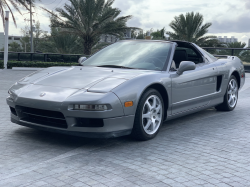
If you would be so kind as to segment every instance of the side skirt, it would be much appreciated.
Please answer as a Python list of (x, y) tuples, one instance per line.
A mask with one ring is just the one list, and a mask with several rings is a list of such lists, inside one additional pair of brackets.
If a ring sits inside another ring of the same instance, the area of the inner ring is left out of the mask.
[(173, 115), (170, 115), (166, 117), (168, 118), (164, 121), (167, 121), (178, 118), (179, 117), (180, 117), (190, 114), (195, 113), (200, 111), (205, 110), (209, 108), (213, 107), (219, 104), (223, 103), (223, 98), (218, 98), (214, 99), (211, 101), (206, 105), (196, 108), (186, 111)]

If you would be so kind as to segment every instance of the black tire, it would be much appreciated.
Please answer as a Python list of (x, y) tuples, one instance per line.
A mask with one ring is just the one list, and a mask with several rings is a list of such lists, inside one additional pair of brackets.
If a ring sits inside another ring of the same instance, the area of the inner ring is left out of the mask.
[[(161, 95), (157, 90), (153, 89), (147, 89), (142, 95), (139, 101), (136, 112), (135, 117), (133, 129), (131, 135), (135, 139), (144, 141), (152, 139), (157, 135), (161, 127), (164, 120), (164, 111), (165, 113), (164, 107), (164, 103)], [(156, 96), (160, 99), (162, 108), (161, 111), (162, 109), (161, 116), (160, 114), (158, 115), (162, 117), (161, 118), (161, 122), (158, 122), (158, 127), (157, 131), (152, 134), (147, 134), (143, 127), (142, 112), (143, 114), (144, 105), (147, 99), (151, 97), (152, 96)]]
[[(238, 89), (239, 89), (238, 85), (237, 80), (234, 75), (231, 75), (231, 76), (228, 83), (226, 92), (224, 96), (224, 100), (222, 104), (216, 106), (215, 108), (219, 111), (230, 111), (234, 110), (235, 106), (236, 107), (238, 99)], [(237, 88), (237, 93), (236, 91), (237, 97), (237, 98), (236, 102), (234, 106), (230, 106), (230, 105), (228, 101), (228, 95), (229, 89), (229, 85), (232, 80), (234, 80), (236, 84)]]

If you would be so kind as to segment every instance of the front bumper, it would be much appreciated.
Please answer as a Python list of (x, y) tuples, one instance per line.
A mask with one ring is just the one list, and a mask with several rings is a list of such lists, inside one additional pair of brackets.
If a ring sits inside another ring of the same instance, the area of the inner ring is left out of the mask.
[[(78, 131), (74, 130), (74, 131), (55, 128), (52, 128), (47, 126), (43, 126), (36, 124), (31, 123), (19, 120), (16, 119), (11, 117), (11, 122), (16, 123), (16, 124), (32, 128), (40, 130), (42, 130), (59, 133), (64, 134), (77, 136), (91, 138), (113, 138), (127, 135), (131, 134), (132, 129), (127, 129), (115, 131), (110, 130), (112, 131), (94, 132), (87, 132), (83, 130)], [(120, 124), (114, 124), (116, 126)]]
[[(62, 102), (57, 102), (41, 100), (32, 99), (19, 97), (15, 98), (7, 97), (7, 103), (11, 109), (11, 121), (17, 124), (37, 129), (74, 135), (85, 137), (101, 138), (105, 138), (116, 137), (130, 134), (133, 127), (134, 119), (134, 115), (124, 116), (123, 109), (121, 104), (119, 100), (113, 93), (106, 97), (106, 101), (111, 101), (112, 110), (108, 111), (73, 111), (68, 109), (68, 105), (76, 102), (76, 100), (71, 101), (69, 100)], [(101, 121), (101, 125), (91, 124), (95, 120)], [(88, 126), (84, 125), (86, 118), (88, 121)], [(85, 121), (78, 124), (79, 119)], [(86, 103), (85, 101), (81, 101), (82, 103)], [(29, 109), (27, 112), (25, 108)], [(62, 122), (62, 126), (59, 124)], [(24, 112), (23, 107), (25, 110)]]

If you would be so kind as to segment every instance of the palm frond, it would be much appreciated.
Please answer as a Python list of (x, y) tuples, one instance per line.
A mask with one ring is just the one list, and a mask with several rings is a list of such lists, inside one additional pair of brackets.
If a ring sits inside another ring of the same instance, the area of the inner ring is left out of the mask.
[(11, 8), (11, 6), (12, 6), (14, 10), (15, 10), (22, 15), (21, 10), (20, 12), (20, 7), (25, 7), (28, 11), (29, 9), (28, 5), (30, 5), (30, 2), (33, 7), (34, 5), (35, 0), (0, 0), (0, 15), (2, 19), (3, 27), (5, 27), (4, 23), (5, 21), (5, 17), (4, 13), (6, 9), (9, 10), (10, 13), (12, 18), (15, 25), (16, 26), (17, 26), (15, 17)]
[(83, 40), (84, 42), (85, 55), (91, 53), (91, 48), (96, 45), (100, 38), (104, 34), (108, 34), (113, 35), (119, 37), (123, 36), (124, 32), (130, 28), (126, 26), (126, 22), (133, 16), (123, 16), (119, 17), (121, 10), (112, 7), (115, 0), (69, 0), (71, 4), (65, 4), (64, 8), (57, 8), (56, 11), (58, 15), (44, 8), (43, 9), (50, 13), (54, 18), (51, 22), (51, 27), (57, 27), (69, 29), (67, 31), (75, 34)]
[(213, 24), (211, 23), (207, 23), (203, 24), (204, 18), (202, 17), (204, 16), (199, 13), (189, 12), (191, 13), (186, 13), (186, 15), (182, 14), (178, 16), (175, 16), (174, 19), (169, 25), (173, 30), (175, 32), (166, 32), (170, 37), (171, 39), (188, 41), (194, 43), (201, 44), (205, 42), (210, 39), (215, 38), (212, 36), (205, 36), (208, 32), (208, 28)]

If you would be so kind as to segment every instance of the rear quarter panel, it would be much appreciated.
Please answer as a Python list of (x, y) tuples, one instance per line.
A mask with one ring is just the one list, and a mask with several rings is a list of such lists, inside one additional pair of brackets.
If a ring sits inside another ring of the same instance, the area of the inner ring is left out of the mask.
[(238, 57), (230, 57), (226, 59), (219, 59), (218, 61), (214, 62), (216, 64), (218, 72), (218, 75), (222, 75), (223, 77), (222, 81), (221, 90), (220, 94), (217, 95), (217, 97), (223, 97), (226, 92), (226, 91), (228, 84), (230, 78), (233, 73), (236, 72), (239, 74), (240, 80), (240, 89), (242, 88), (245, 82), (245, 77), (244, 66), (241, 61)]

